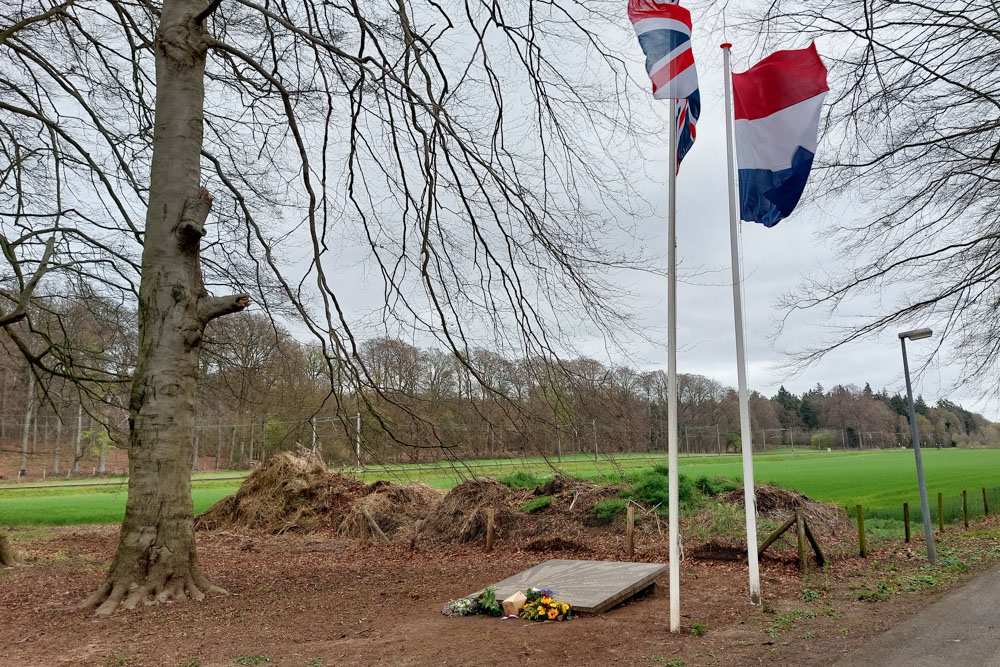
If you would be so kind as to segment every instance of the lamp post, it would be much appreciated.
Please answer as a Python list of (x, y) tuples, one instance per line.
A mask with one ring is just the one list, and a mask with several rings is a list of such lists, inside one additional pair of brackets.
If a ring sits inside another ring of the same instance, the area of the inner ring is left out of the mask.
[(930, 328), (923, 328), (897, 334), (901, 343), (904, 373), (907, 393), (911, 434), (915, 457), (918, 483), (927, 552), (928, 562), (933, 565), (937, 564), (931, 519), (926, 489), (916, 417), (905, 344), (906, 339), (917, 340), (928, 338), (933, 334)]

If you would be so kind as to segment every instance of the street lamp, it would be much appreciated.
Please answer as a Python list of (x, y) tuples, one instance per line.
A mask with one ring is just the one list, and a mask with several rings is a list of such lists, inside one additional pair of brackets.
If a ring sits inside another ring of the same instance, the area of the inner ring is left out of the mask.
[(909, 411), (909, 418), (916, 465), (918, 483), (927, 552), (928, 562), (933, 565), (937, 564), (933, 534), (923, 468), (917, 423), (908, 365), (905, 343), (906, 339), (917, 340), (931, 337), (933, 331), (927, 327), (910, 331), (902, 332), (898, 334), (901, 344)]

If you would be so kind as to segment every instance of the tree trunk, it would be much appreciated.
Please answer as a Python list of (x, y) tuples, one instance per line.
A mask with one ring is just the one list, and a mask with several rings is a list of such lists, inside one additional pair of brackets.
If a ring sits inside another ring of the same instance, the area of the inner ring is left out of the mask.
[(57, 413), (56, 415), (57, 419), (56, 432), (53, 454), (53, 474), (58, 475), (60, 471), (60, 457), (62, 430), (63, 423), (61, 414)]
[(4, 533), (0, 532), (0, 566), (14, 566), (20, 564), (19, 560), (11, 547), (7, 537)]
[(249, 457), (247, 463), (244, 467), (248, 469), (252, 469), (253, 465), (254, 447), (254, 425), (252, 421), (250, 423), (250, 436), (249, 453)]
[[(8, 382), (8, 376), (6, 370), (0, 371), (3, 377), (2, 390), (0, 393), (0, 415), (5, 415), (9, 414), (7, 408)], [(1, 449), (6, 442), (7, 437), (6, 428), (6, 419), (0, 419), (0, 447)]]
[(29, 367), (28, 372), (28, 392), (22, 432), (22, 442), (19, 475), (26, 473), (27, 468), (29, 435), (31, 428), (34, 409), (34, 396), (35, 378), (33, 370)]
[(82, 416), (83, 412), (82, 407), (82, 402), (78, 406), (77, 432), (76, 433), (74, 447), (74, 458), (72, 468), (72, 475), (79, 475), (79, 465), (83, 456), (82, 443)]
[(199, 470), (198, 462), (199, 456), (199, 448), (200, 440), (199, 433), (196, 428), (193, 443), (193, 450), (191, 466), (191, 471), (194, 472)]
[(148, 211), (146, 218), (139, 297), (139, 318), (137, 359), (129, 405), (129, 494), (118, 546), (106, 581), (83, 605), (96, 608), (98, 615), (110, 614), (120, 604), (129, 609), (142, 602), (204, 597), (204, 591), (224, 592), (205, 579), (197, 560), (190, 479), (195, 420), (196, 381), (204, 327), (211, 319), (247, 307), (249, 296), (210, 297), (203, 286), (198, 249), (213, 199), (200, 184), (200, 165), (203, 134), (204, 72), (207, 46), (206, 33), (195, 16), (207, 6), (203, 0), (164, 0), (154, 45), (157, 88)]
[(33, 458), (37, 451), (38, 429), (38, 411), (37, 406), (34, 411), (34, 415), (32, 431), (31, 448), (31, 454)]

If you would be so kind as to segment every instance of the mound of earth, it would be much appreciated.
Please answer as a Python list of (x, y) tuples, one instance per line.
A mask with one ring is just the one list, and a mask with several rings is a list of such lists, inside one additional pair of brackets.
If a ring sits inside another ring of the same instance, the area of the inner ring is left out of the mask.
[(219, 529), (250, 530), (277, 534), (289, 531), (310, 532), (323, 528), (335, 528), (339, 526), (355, 502), (366, 494), (368, 486), (355, 478), (328, 471), (325, 464), (319, 456), (301, 448), (297, 453), (281, 452), (271, 457), (247, 477), (236, 493), (217, 502), (196, 518), (196, 529), (211, 530)]
[[(765, 484), (755, 486), (756, 502), (758, 515), (781, 521), (786, 519), (796, 511), (800, 511), (808, 520), (810, 528), (815, 532), (837, 535), (846, 530), (851, 533), (854, 529), (843, 508), (809, 498), (799, 492)], [(744, 505), (743, 489), (738, 489), (718, 497), (720, 501), (729, 504)]]

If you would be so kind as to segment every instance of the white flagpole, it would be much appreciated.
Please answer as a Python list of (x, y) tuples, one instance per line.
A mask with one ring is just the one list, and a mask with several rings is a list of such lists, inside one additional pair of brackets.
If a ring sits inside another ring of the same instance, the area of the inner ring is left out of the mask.
[(756, 606), (761, 604), (761, 597), (755, 514), (754, 474), (752, 456), (752, 435), (748, 403), (742, 305), (742, 293), (737, 236), (738, 232), (738, 211), (736, 197), (733, 121), (732, 79), (730, 57), (731, 44), (726, 43), (721, 45), (724, 52), (724, 80), (726, 113), (728, 190), (729, 200), (734, 310), (738, 377), (739, 403), (747, 541), (750, 597), (751, 603)]
[(669, 138), (669, 189), (668, 252), (668, 447), (669, 575), (670, 631), (676, 633), (680, 631), (680, 608), (679, 563), (680, 555), (678, 473), (677, 377), (676, 356), (676, 211), (677, 139), (677, 100), (671, 98), (669, 118), (670, 125)]

